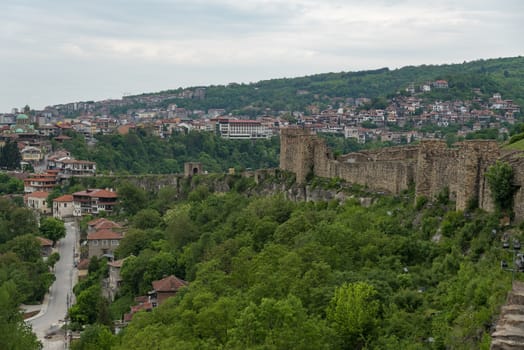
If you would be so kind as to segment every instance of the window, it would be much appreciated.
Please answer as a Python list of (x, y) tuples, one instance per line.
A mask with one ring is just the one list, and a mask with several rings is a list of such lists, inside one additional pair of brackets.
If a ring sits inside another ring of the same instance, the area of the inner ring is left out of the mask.
[(119, 245), (119, 241), (117, 240), (111, 240), (111, 245), (114, 245), (118, 246)]
[(98, 240), (92, 240), (92, 244), (94, 245), (98, 245)]

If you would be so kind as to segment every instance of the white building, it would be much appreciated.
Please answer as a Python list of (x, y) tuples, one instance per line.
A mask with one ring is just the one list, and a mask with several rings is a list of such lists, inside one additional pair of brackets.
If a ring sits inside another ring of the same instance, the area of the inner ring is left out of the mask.
[(27, 207), (41, 214), (50, 214), (52, 209), (47, 207), (47, 198), (50, 192), (39, 191), (35, 191), (24, 196), (24, 200), (26, 207)]
[(73, 216), (73, 195), (64, 195), (59, 197), (58, 197), (53, 200), (53, 217), (60, 219), (62, 219)]
[(259, 121), (253, 120), (236, 119), (226, 118), (219, 118), (214, 120), (215, 124), (215, 130), (218, 135), (224, 138), (235, 139), (269, 139), (272, 135), (272, 131), (265, 125)]

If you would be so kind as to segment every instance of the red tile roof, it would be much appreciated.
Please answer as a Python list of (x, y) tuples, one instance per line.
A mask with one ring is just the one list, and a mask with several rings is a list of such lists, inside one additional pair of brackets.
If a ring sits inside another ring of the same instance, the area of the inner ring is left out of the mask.
[(88, 225), (96, 230), (108, 229), (117, 228), (121, 228), (122, 226), (115, 222), (107, 219), (105, 218), (97, 218), (99, 219), (95, 219), (88, 222)]
[(152, 282), (153, 289), (158, 292), (175, 292), (179, 290), (179, 289), (188, 285), (188, 282), (185, 281), (174, 276), (175, 275), (171, 275), (163, 279), (155, 281)]
[(77, 196), (79, 196), (101, 198), (117, 198), (118, 196), (116, 192), (100, 189), (92, 189), (84, 191), (76, 192), (72, 195)]
[(102, 230), (89, 234), (88, 233), (87, 239), (90, 240), (96, 240), (105, 239), (118, 240), (123, 238), (122, 234), (108, 230)]
[(49, 194), (49, 192), (40, 191), (36, 191), (31, 193), (30, 193), (26, 195), (27, 197), (38, 198), (47, 198)]
[(79, 270), (87, 270), (89, 265), (90, 261), (89, 259), (83, 259), (78, 263), (77, 268)]
[(46, 246), (51, 246), (53, 245), (53, 241), (43, 237), (36, 237), (38, 241), (39, 241), (41, 246), (45, 247)]
[(53, 200), (53, 202), (72, 202), (73, 200), (73, 196), (71, 195), (65, 195), (58, 197)]

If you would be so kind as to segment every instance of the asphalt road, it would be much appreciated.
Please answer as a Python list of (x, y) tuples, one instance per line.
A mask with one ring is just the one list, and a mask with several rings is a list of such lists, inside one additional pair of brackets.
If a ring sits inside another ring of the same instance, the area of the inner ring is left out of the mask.
[(65, 349), (64, 337), (54, 337), (50, 339), (43, 338), (50, 330), (58, 327), (64, 319), (66, 315), (68, 306), (68, 297), (71, 304), (73, 296), (72, 289), (75, 274), (74, 261), (74, 251), (77, 238), (77, 230), (76, 225), (72, 222), (65, 223), (66, 229), (66, 237), (58, 242), (58, 250), (60, 255), (60, 259), (55, 266), (55, 275), (56, 279), (50, 289), (49, 298), (49, 302), (46, 309), (44, 304), (42, 311), (39, 315), (28, 322), (32, 325), (33, 330), (44, 345), (44, 350)]

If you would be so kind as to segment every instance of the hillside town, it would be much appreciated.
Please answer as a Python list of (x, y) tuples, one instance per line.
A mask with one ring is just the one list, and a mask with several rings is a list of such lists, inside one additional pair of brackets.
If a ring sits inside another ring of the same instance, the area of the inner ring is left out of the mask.
[[(331, 98), (331, 104), (322, 109), (316, 104), (312, 104), (304, 111), (271, 111), (257, 118), (233, 114), (223, 108), (210, 108), (206, 111), (182, 108), (173, 102), (165, 107), (157, 107), (175, 99), (187, 99), (206, 100), (206, 88), (187, 89), (177, 93), (146, 94), (137, 96), (128, 96), (118, 100), (107, 100), (96, 102), (78, 102), (47, 107), (40, 111), (31, 110), (28, 106), (22, 111), (13, 108), (12, 113), (0, 114), (0, 141), (17, 140), (25, 162), (34, 163), (43, 159), (50, 148), (49, 139), (58, 143), (68, 140), (67, 130), (83, 134), (88, 142), (96, 142), (96, 134), (128, 133), (130, 129), (148, 128), (161, 138), (167, 138), (178, 132), (214, 132), (222, 137), (232, 139), (264, 139), (278, 134), (280, 128), (294, 123), (317, 132), (343, 135), (362, 143), (374, 141), (390, 142), (394, 144), (407, 143), (424, 138), (442, 138), (439, 130), (454, 126), (458, 138), (485, 129), (496, 129), (501, 136), (508, 133), (507, 126), (515, 123), (521, 111), (520, 106), (498, 93), (493, 94), (490, 98), (485, 98), (479, 89), (473, 89), (474, 98), (470, 100), (442, 100), (426, 98), (433, 91), (442, 91), (448, 89), (448, 82), (442, 79), (417, 85), (410, 84), (381, 106), (374, 105), (372, 98)], [(73, 171), (84, 168), (79, 163), (71, 164), (66, 166)], [(297, 95), (309, 94), (308, 90), (297, 90)], [(133, 108), (138, 104), (145, 108)]]

